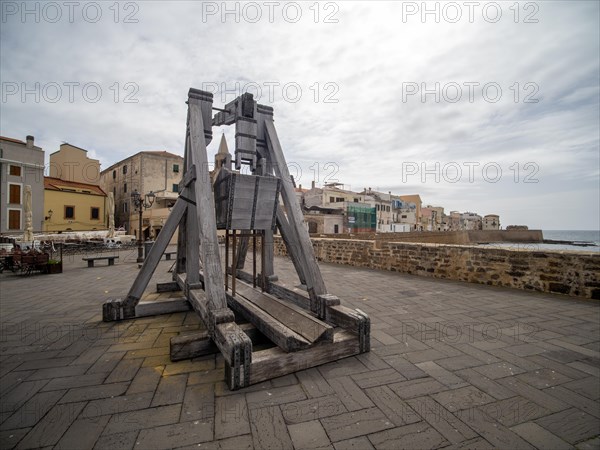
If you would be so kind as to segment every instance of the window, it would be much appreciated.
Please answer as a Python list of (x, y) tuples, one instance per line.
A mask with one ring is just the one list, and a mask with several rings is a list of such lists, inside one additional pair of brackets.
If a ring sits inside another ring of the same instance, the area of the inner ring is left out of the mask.
[(334, 203), (335, 202), (335, 198), (334, 197), (330, 197), (329, 201), (330, 203)]
[(127, 213), (128, 211), (128, 204), (129, 203), (125, 202), (123, 204), (123, 212)]
[(173, 184), (172, 187), (172, 192), (178, 193), (176, 192), (178, 192), (178, 188), (179, 188), (178, 184)]
[(127, 174), (127, 165), (124, 165), (122, 169), (122, 172), (123, 174)]
[(376, 210), (379, 211), (380, 209), (379, 204), (376, 205)]
[(116, 170), (113, 170), (112, 175), (113, 179), (116, 179)]
[(127, 183), (124, 183), (123, 188), (124, 193), (127, 193)]
[(179, 164), (173, 164), (173, 172), (175, 173), (179, 173)]
[(90, 215), (91, 220), (99, 220), (100, 214), (100, 209), (97, 207), (91, 207), (91, 217)]
[(12, 209), (8, 211), (8, 229), (11, 230), (20, 230), (21, 226), (21, 211)]
[(116, 187), (113, 187), (113, 196), (116, 197)]
[(74, 219), (75, 217), (75, 206), (65, 206), (64, 218), (67, 219)]
[(340, 197), (336, 198), (336, 202), (342, 202), (345, 200), (342, 198), (338, 198)]
[(21, 186), (17, 184), (9, 184), (9, 203), (14, 204), (21, 204)]
[(9, 173), (11, 176), (15, 176), (20, 177), (21, 175), (21, 168), (20, 166), (10, 165), (9, 168)]

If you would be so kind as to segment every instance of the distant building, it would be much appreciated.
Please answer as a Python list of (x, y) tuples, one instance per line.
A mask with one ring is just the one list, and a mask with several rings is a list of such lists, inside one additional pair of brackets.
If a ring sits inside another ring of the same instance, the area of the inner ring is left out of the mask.
[[(377, 211), (375, 205), (375, 200), (371, 197), (347, 190), (343, 189), (342, 183), (332, 183), (319, 188), (313, 187), (304, 193), (304, 205), (305, 211), (314, 214), (320, 214), (341, 215), (343, 218), (343, 231), (339, 232), (350, 233), (375, 232), (377, 228)], [(339, 231), (339, 218), (328, 218), (323, 220), (323, 229), (331, 229), (325, 223), (326, 219), (333, 229), (335, 234), (336, 224)], [(309, 233), (313, 229), (318, 229), (318, 222), (313, 219), (313, 225), (309, 225)]]
[(53, 178), (57, 178), (66, 181), (89, 184), (99, 186), (100, 184), (100, 164), (99, 160), (87, 157), (87, 150), (64, 142), (55, 153), (50, 154), (48, 175)]
[(364, 202), (374, 206), (376, 210), (376, 231), (381, 233), (386, 232), (391, 232), (392, 230), (393, 219), (392, 200), (391, 192), (386, 193), (375, 191), (370, 188), (365, 188), (361, 193), (364, 197)]
[(422, 213), (421, 212), (422, 204), (422, 200), (418, 194), (414, 194), (410, 195), (398, 195), (399, 199), (406, 202), (412, 203), (415, 205), (416, 221), (416, 227), (420, 227)]
[(25, 186), (30, 185), (32, 190), (32, 219), (33, 231), (37, 232), (43, 230), (44, 218), (44, 152), (41, 147), (34, 146), (34, 136), (27, 136), (25, 142), (20, 140), (6, 137), (0, 137), (0, 233), (19, 234), (23, 233), (25, 224), (23, 198)]
[(461, 230), (482, 230), (482, 217), (475, 213), (471, 212), (466, 212), (461, 214)]
[(73, 231), (82, 231), (103, 230), (108, 229), (105, 216), (106, 194), (98, 185), (64, 180), (52, 177), (44, 177), (44, 207), (46, 211), (44, 232)]
[(125, 228), (129, 233), (137, 237), (139, 216), (132, 204), (131, 195), (136, 189), (143, 197), (151, 191), (156, 195), (154, 204), (147, 210), (143, 210), (142, 239), (155, 238), (162, 228), (178, 196), (179, 184), (183, 175), (183, 158), (167, 151), (142, 151), (112, 165), (100, 173), (100, 183), (105, 192), (113, 192), (115, 203), (115, 226)]
[(499, 216), (494, 214), (490, 214), (483, 217), (482, 228), (484, 230), (499, 230), (500, 228), (500, 223)]

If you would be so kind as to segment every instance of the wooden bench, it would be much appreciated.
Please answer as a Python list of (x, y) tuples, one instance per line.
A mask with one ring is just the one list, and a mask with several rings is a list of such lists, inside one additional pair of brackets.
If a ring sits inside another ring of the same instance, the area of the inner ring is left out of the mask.
[(88, 267), (94, 267), (94, 262), (100, 260), (108, 260), (108, 266), (110, 266), (114, 265), (114, 261), (120, 257), (118, 256), (103, 256), (99, 257), (85, 257), (81, 259), (88, 262)]
[(172, 255), (176, 255), (177, 253), (176, 251), (172, 251), (170, 252), (164, 252), (165, 258), (167, 260), (171, 260)]

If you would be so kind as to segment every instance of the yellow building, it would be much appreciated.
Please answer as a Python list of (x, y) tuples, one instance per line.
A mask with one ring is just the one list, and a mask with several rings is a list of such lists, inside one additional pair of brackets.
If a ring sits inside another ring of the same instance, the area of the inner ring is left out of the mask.
[(100, 185), (100, 164), (99, 160), (87, 157), (87, 150), (75, 146), (68, 143), (64, 143), (60, 145), (59, 150), (50, 154), (49, 169), (49, 176), (73, 182), (96, 185)]
[(67, 231), (81, 231), (102, 230), (106, 229), (105, 210), (106, 194), (98, 185), (69, 181), (51, 177), (44, 177), (44, 191), (45, 227), (44, 231), (48, 232)]

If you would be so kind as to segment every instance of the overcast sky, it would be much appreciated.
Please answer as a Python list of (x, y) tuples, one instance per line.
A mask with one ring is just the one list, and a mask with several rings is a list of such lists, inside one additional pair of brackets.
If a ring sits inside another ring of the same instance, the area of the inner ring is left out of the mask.
[[(306, 2), (122, 2), (27, 3), (2, 1), (0, 78), (2, 83), (0, 135), (21, 139), (30, 133), (49, 156), (63, 141), (84, 148), (105, 167), (141, 150), (164, 150), (183, 155), (187, 91), (191, 87), (213, 91), (217, 108), (246, 90), (255, 94), (260, 103), (274, 106), (277, 131), (293, 175), (303, 187), (336, 180), (355, 191), (367, 187), (397, 194), (420, 194), (424, 203), (452, 210), (499, 214), (502, 225), (521, 224), (543, 229), (600, 229), (599, 1), (544, 2), (426, 2)], [(209, 148), (211, 161), (223, 131), (232, 150), (234, 129), (213, 128), (214, 138)]]

